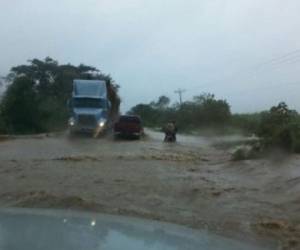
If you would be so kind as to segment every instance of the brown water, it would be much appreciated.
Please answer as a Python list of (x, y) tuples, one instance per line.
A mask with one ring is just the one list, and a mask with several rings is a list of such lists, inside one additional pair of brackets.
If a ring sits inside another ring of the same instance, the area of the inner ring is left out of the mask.
[(109, 136), (98, 139), (81, 136), (72, 139), (65, 134), (18, 137), (0, 142), (0, 206), (60, 208), (82, 209), (117, 214), (124, 214), (172, 222), (198, 228), (206, 228), (223, 235), (250, 241), (276, 240), (282, 249), (297, 249), (300, 232), (300, 157), (296, 155), (285, 155), (279, 152), (275, 152), (264, 159), (235, 162), (230, 161), (231, 148), (213, 146), (241, 140), (241, 136), (220, 137), (178, 136), (178, 143), (172, 144), (162, 143), (163, 134), (147, 131), (147, 137), (139, 141), (115, 141)]

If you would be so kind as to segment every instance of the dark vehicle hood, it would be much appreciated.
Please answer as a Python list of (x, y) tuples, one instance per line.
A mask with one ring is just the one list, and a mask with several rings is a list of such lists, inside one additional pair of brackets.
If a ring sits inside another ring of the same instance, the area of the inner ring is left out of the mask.
[(35, 250), (39, 249), (48, 250), (77, 250), (81, 249), (92, 250), (119, 250), (123, 249), (138, 250), (179, 250), (183, 249), (196, 250), (252, 250), (275, 249), (273, 248), (264, 248), (229, 239), (212, 234), (205, 231), (196, 231), (184, 227), (166, 223), (162, 223), (154, 221), (137, 219), (128, 217), (104, 215), (92, 213), (83, 213), (77, 212), (56, 210), (26, 209), (0, 209), (0, 249), (29, 250)]

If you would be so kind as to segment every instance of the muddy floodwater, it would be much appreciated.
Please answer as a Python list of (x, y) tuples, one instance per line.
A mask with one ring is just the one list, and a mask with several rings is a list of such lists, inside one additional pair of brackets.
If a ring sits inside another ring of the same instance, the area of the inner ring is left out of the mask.
[(178, 143), (172, 144), (162, 143), (163, 134), (147, 131), (147, 136), (139, 141), (114, 140), (109, 136), (97, 139), (92, 139), (86, 136), (70, 137), (64, 133), (47, 135), (15, 137), (8, 137), (0, 141), (0, 204), (1, 208), (16, 207), (81, 210), (137, 217), (175, 223), (197, 229), (207, 230), (220, 236), (253, 244), (263, 247), (273, 246), (273, 249), (300, 249), (300, 156), (275, 152), (262, 159), (242, 161), (231, 161), (232, 144), (244, 138), (238, 136), (216, 137), (186, 136), (178, 136)]

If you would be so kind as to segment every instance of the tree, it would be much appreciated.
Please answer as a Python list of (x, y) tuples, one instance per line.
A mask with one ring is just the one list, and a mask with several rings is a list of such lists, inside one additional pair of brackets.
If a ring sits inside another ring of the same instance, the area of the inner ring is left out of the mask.
[[(118, 86), (114, 82), (110, 75), (104, 74), (94, 67), (81, 64), (78, 67), (70, 64), (61, 65), (54, 59), (48, 57), (43, 60), (35, 59), (29, 61), (29, 64), (16, 66), (12, 68), (7, 78), (10, 84), (4, 99), (2, 107), (2, 112), (5, 117), (4, 121), (6, 126), (12, 132), (29, 132), (38, 131), (36, 132), (49, 131), (63, 128), (67, 123), (68, 111), (66, 103), (71, 96), (73, 78), (74, 79), (78, 78), (83, 79), (96, 79), (105, 80), (108, 88), (108, 94), (114, 110), (118, 110), (120, 104), (120, 100), (117, 94)], [(25, 122), (28, 116), (24, 115), (23, 120), (16, 117), (22, 116), (21, 113), (28, 114), (32, 119), (33, 123)], [(28, 94), (28, 98), (20, 93), (21, 89)], [(13, 109), (12, 103), (18, 104), (23, 102), (24, 106), (17, 105)], [(16, 119), (19, 125), (16, 124)], [(17, 114), (12, 113), (17, 112)]]
[(209, 101), (211, 101), (215, 100), (215, 95), (210, 93), (204, 93), (198, 96), (194, 96), (193, 99), (195, 103), (199, 105), (203, 105), (205, 103)]
[(217, 100), (213, 94), (208, 93), (204, 93), (203, 95), (197, 96), (194, 97), (194, 101), (196, 105), (196, 108), (195, 115), (197, 118), (197, 122), (201, 125), (212, 125), (222, 127), (228, 123), (231, 117), (231, 114), (230, 107), (226, 100)]
[(159, 109), (163, 109), (167, 108), (167, 107), (170, 103), (170, 99), (166, 96), (162, 95), (164, 96), (161, 96), (159, 97), (157, 102), (156, 105)]
[(137, 115), (141, 117), (143, 121), (144, 125), (149, 126), (156, 126), (158, 123), (159, 112), (155, 109), (149, 104), (139, 104), (130, 109), (131, 110), (127, 113), (133, 115)]
[(130, 113), (139, 114), (143, 120), (147, 125), (159, 127), (161, 126), (170, 120), (176, 120), (178, 127), (183, 130), (186, 129), (192, 129), (207, 126), (213, 126), (217, 128), (221, 128), (228, 125), (231, 117), (230, 106), (225, 100), (217, 100), (213, 94), (202, 94), (202, 95), (194, 97), (193, 101), (189, 101), (185, 102), (180, 105), (169, 106), (170, 102), (169, 98), (165, 96), (160, 96), (157, 101), (153, 101), (148, 104), (139, 104), (132, 108)]
[(282, 102), (275, 106), (271, 107), (269, 111), (263, 113), (260, 125), (257, 134), (264, 139), (266, 146), (277, 146), (286, 149), (290, 151), (300, 151), (300, 121), (298, 113), (294, 110), (289, 109), (286, 103)]
[(36, 91), (33, 88), (34, 82), (30, 79), (25, 76), (16, 79), (13, 84), (9, 86), (3, 98), (1, 108), (1, 114), (3, 121), (6, 125), (7, 132), (17, 132), (21, 133), (32, 132), (40, 132), (41, 128), (39, 125), (39, 121), (40, 115), (38, 109), (38, 99)]

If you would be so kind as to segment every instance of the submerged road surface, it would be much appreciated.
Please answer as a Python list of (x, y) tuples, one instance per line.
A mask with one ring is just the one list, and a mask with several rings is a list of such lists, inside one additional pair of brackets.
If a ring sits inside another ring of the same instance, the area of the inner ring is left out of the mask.
[(243, 138), (239, 136), (222, 137), (178, 136), (178, 143), (174, 144), (163, 143), (163, 134), (147, 131), (147, 136), (139, 141), (113, 140), (110, 136), (94, 139), (85, 136), (71, 137), (64, 134), (0, 138), (0, 207), (16, 207), (81, 210), (151, 219), (169, 222), (207, 231), (229, 238), (265, 247), (270, 242), (275, 242), (279, 249), (299, 249), (300, 229), (300, 168), (300, 158), (297, 154), (287, 156), (277, 152), (263, 159), (259, 159), (235, 162), (231, 161), (231, 154), (234, 144)]

